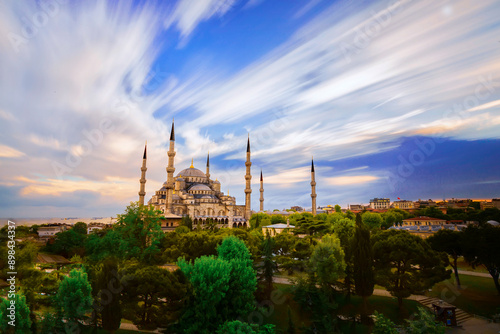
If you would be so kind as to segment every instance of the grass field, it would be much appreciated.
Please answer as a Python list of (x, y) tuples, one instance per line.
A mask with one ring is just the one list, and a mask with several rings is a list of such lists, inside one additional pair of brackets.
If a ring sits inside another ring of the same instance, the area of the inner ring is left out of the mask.
[(441, 299), (456, 306), (461, 309), (470, 313), (476, 314), (481, 316), (490, 317), (494, 314), (500, 313), (500, 297), (496, 289), (492, 278), (488, 278), (464, 275), (459, 275), (462, 287), (462, 290), (457, 290), (453, 274), (450, 279), (439, 283), (433, 287), (432, 292), (428, 292), (427, 295)]

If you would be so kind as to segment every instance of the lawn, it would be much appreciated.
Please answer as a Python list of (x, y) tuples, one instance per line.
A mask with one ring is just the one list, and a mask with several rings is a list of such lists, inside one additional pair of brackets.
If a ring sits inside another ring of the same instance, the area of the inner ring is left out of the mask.
[[(474, 268), (469, 264), (465, 261), (463, 257), (459, 257), (457, 261), (458, 270), (471, 271), (475, 272), (488, 273), (487, 269), (483, 265), (477, 266), (479, 267)], [(450, 257), (450, 262), (453, 261), (452, 257), (451, 259)], [(449, 269), (452, 269), (450, 265)]]
[(456, 306), (464, 311), (486, 317), (490, 317), (494, 314), (500, 313), (500, 297), (494, 285), (493, 279), (489, 278), (463, 275), (459, 275), (462, 287), (462, 290), (457, 290), (456, 287), (454, 276), (447, 280), (439, 283), (434, 286), (431, 292), (427, 292), (426, 295), (438, 298)]

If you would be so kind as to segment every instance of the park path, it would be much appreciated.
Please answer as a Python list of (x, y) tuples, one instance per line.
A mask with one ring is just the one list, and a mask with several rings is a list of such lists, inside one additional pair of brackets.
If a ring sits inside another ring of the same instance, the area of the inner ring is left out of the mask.
[(489, 273), (477, 272), (470, 271), (458, 270), (458, 273), (462, 275), (464, 275), (480, 277), (492, 278), (492, 277)]

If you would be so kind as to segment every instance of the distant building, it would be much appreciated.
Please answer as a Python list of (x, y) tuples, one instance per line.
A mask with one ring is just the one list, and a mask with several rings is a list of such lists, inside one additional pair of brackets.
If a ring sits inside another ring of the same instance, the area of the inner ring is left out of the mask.
[(500, 209), (500, 199), (492, 199), (492, 203), (495, 208)]
[(493, 199), (490, 201), (484, 201), (480, 202), (480, 206), (481, 210), (483, 210), (491, 208), (495, 208), (500, 209), (500, 199)]
[(87, 234), (89, 234), (97, 230), (102, 230), (105, 226), (105, 224), (103, 223), (92, 222), (87, 225)]
[(389, 209), (390, 207), (390, 199), (388, 198), (375, 198), (370, 200), (370, 208), (375, 209)]
[(431, 199), (427, 200), (422, 200), (420, 199), (414, 203), (414, 205), (416, 209), (420, 208), (433, 207), (437, 206), (437, 203), (435, 202)]
[(446, 220), (442, 219), (435, 218), (431, 217), (421, 216), (419, 217), (404, 219), (402, 223), (402, 226), (425, 226), (438, 225), (442, 225), (446, 224)]
[(42, 226), (38, 228), (38, 234), (39, 238), (45, 241), (49, 239), (54, 237), (57, 233), (62, 232), (68, 230), (70, 226), (66, 224), (51, 224), (47, 226)]
[(360, 204), (350, 204), (352, 205), (348, 205), (348, 209), (351, 211), (361, 211), (365, 209), (365, 206)]
[(413, 201), (403, 200), (393, 201), (392, 207), (395, 208), (405, 210), (414, 209), (415, 207), (415, 205)]
[(273, 237), (278, 234), (279, 234), (286, 230), (287, 231), (295, 228), (295, 226), (289, 224), (289, 220), (287, 218), (287, 224), (277, 224), (269, 225), (262, 227), (262, 229), (263, 235), (267, 235), (269, 233), (270, 236)]

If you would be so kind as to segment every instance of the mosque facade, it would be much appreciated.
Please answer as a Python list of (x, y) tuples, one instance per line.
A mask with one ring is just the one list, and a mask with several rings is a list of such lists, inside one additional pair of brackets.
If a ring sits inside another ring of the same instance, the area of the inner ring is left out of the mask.
[[(194, 167), (193, 162), (190, 167), (183, 169), (174, 176), (175, 141), (174, 122), (172, 124), (169, 149), (168, 153), (167, 179), (159, 190), (157, 190), (147, 204), (162, 212), (166, 219), (167, 227), (176, 227), (182, 216), (189, 215), (195, 224), (204, 224), (210, 221), (222, 226), (231, 228), (238, 227), (248, 227), (251, 214), (250, 201), (251, 190), (250, 183), (251, 178), (250, 142), (248, 138), (247, 147), (246, 175), (245, 204), (241, 205), (236, 204), (236, 198), (222, 192), (220, 181), (211, 179), (210, 174), (210, 160), (207, 154), (206, 173)], [(144, 188), (145, 180), (147, 152), (145, 147), (143, 158), (142, 174), (140, 182), (141, 186), (139, 193), (139, 203), (143, 206), (145, 193)]]
[[(251, 164), (250, 138), (248, 137), (245, 163), (246, 173), (244, 177), (246, 182), (245, 192), (245, 205), (236, 205), (236, 198), (222, 192), (220, 183), (217, 179), (213, 180), (210, 176), (210, 158), (207, 154), (206, 172), (195, 168), (192, 161), (191, 166), (180, 171), (174, 177), (175, 169), (174, 161), (176, 153), (175, 148), (175, 141), (174, 122), (172, 122), (168, 154), (167, 178), (160, 189), (159, 188), (147, 203), (163, 213), (166, 226), (161, 226), (167, 229), (177, 228), (183, 216), (189, 215), (195, 225), (213, 222), (222, 227), (234, 228), (239, 227), (249, 227), (250, 218), (252, 214), (251, 207)], [(141, 171), (139, 198), (139, 204), (144, 206), (145, 193), (147, 153), (147, 148), (145, 146)], [(311, 188), (312, 214), (316, 215), (316, 199), (314, 162), (311, 161)], [(260, 176), (260, 211), (264, 212), (264, 192), (262, 170)]]

